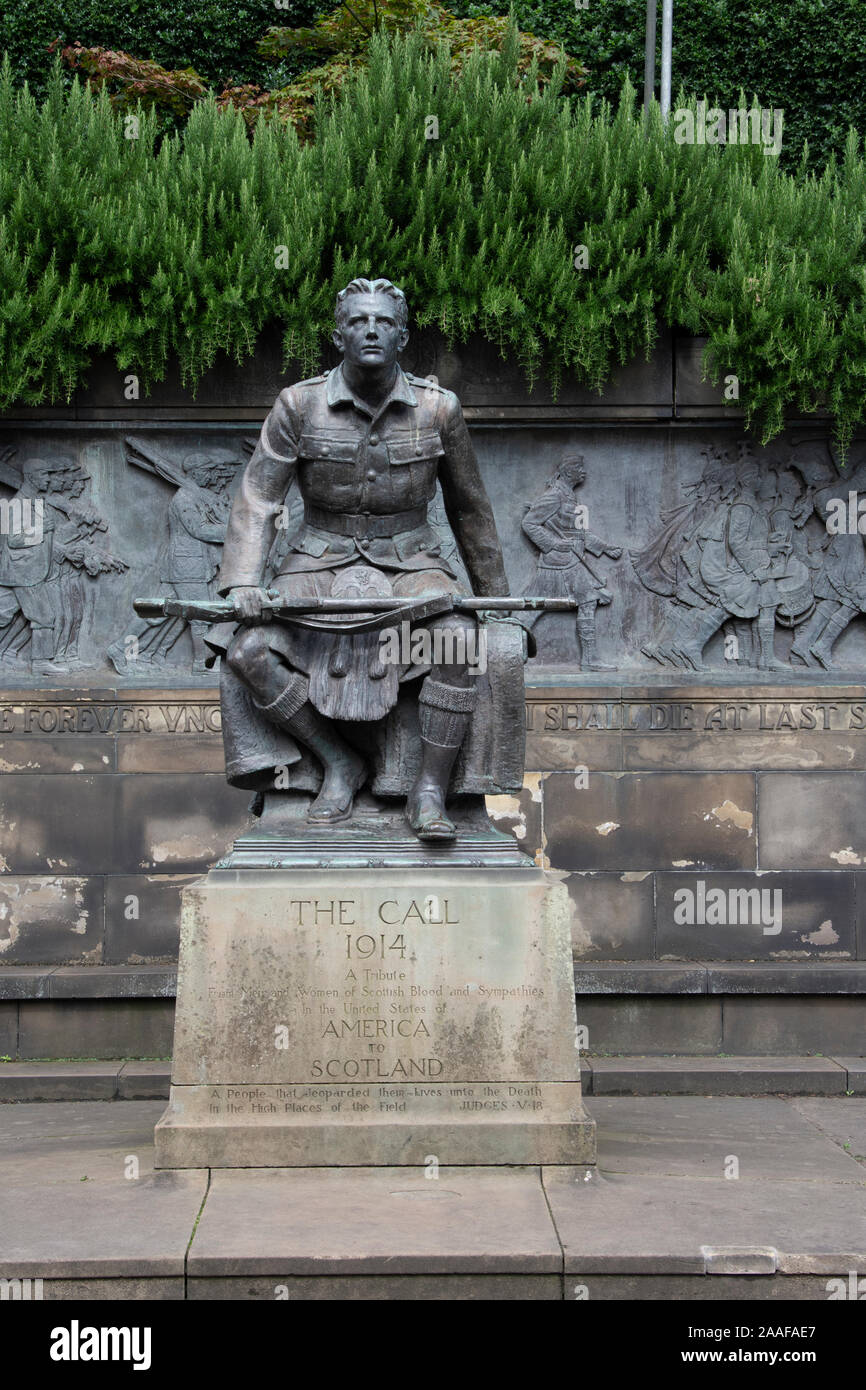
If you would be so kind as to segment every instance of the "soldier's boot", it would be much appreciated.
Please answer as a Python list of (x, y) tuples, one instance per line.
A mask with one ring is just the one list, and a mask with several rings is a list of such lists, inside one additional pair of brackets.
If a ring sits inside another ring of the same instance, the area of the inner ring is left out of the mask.
[(813, 655), (825, 669), (830, 669), (832, 662), (832, 646), (856, 615), (856, 610), (847, 606), (842, 606), (828, 621), (818, 641), (813, 643), (810, 649)]
[(775, 625), (775, 606), (760, 608), (757, 620), (757, 629), (759, 641), (759, 668), (765, 670), (775, 670), (784, 669), (784, 664), (776, 657), (774, 647)]
[(828, 611), (831, 616), (835, 605), (829, 600), (820, 600), (809, 620), (798, 628), (795, 639), (791, 646), (790, 656), (797, 659), (808, 667), (815, 667), (819, 664), (811, 650), (812, 645), (818, 638), (828, 619)]
[(189, 626), (193, 650), (193, 663), (192, 668), (194, 672), (203, 672), (207, 669), (206, 662), (210, 654), (204, 639), (209, 625), (198, 621), (191, 621)]
[(422, 766), (407, 799), (406, 815), (413, 830), (421, 840), (447, 841), (456, 838), (456, 828), (445, 809), (449, 780), (477, 698), (476, 687), (452, 686), (428, 676), (424, 682), (419, 700), (419, 720), (422, 750)]
[(55, 636), (53, 628), (45, 626), (41, 627), (32, 626), (31, 635), (31, 665), (33, 674), (53, 674), (66, 673), (68, 669), (65, 665), (55, 661)]
[(322, 765), (324, 774), (322, 787), (309, 809), (307, 819), (316, 823), (331, 824), (348, 819), (351, 814), (355, 795), (366, 779), (367, 771), (365, 762), (335, 729), (332, 723), (319, 714), (308, 701), (308, 679), (296, 671), (280, 695), (271, 703), (264, 705), (255, 702), (257, 707), (266, 717), (286, 730), (316, 756)]
[(703, 669), (703, 648), (722, 624), (726, 617), (726, 612), (720, 608), (711, 608), (698, 612), (695, 616), (695, 623), (693, 631), (686, 640), (675, 640), (671, 645), (672, 652), (686, 667), (696, 670)]
[(582, 670), (606, 671), (615, 669), (615, 667), (601, 662), (597, 654), (596, 637), (596, 624), (594, 618), (577, 618), (577, 630), (580, 642), (581, 657), (580, 664)]

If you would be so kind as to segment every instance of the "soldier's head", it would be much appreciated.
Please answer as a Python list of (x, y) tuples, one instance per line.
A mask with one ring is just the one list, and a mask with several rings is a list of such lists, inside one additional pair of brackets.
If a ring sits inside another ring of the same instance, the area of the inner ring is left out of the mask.
[(194, 483), (203, 488), (209, 488), (219, 470), (219, 463), (208, 454), (201, 452), (194, 452), (185, 456), (182, 461), (182, 470)]
[(566, 458), (561, 463), (556, 476), (562, 478), (570, 487), (577, 487), (585, 481), (586, 473), (583, 455), (574, 455)]
[(68, 490), (74, 477), (82, 477), (78, 464), (68, 456), (52, 458), (33, 456), (24, 460), (22, 464), (22, 475), (24, 482), (37, 492), (63, 492)]
[(395, 364), (399, 353), (408, 343), (408, 309), (404, 293), (386, 279), (357, 278), (338, 293), (335, 308), (335, 328), (332, 340), (351, 366), (362, 370), (379, 371)]
[(735, 467), (738, 486), (743, 490), (753, 491), (757, 488), (761, 477), (761, 468), (756, 457), (747, 446), (740, 445)]

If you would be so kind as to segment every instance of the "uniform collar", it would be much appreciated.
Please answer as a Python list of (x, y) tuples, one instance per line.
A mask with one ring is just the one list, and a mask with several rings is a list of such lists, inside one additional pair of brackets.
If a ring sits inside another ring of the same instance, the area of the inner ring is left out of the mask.
[(373, 412), (368, 404), (359, 399), (351, 390), (344, 377), (341, 363), (329, 373), (327, 381), (327, 402), (329, 406), (351, 403), (366, 414), (381, 415), (390, 404), (398, 402), (411, 406), (417, 406), (418, 401), (413, 389), (401, 367), (397, 363), (397, 372), (393, 387), (378, 410)]

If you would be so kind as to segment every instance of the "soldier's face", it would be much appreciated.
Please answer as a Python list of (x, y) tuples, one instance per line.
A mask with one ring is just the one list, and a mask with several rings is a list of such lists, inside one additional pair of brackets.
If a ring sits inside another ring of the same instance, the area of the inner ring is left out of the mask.
[(347, 296), (347, 301), (342, 308), (340, 320), (333, 336), (334, 344), (343, 352), (346, 362), (362, 369), (378, 370), (396, 364), (397, 356), (408, 340), (408, 332), (399, 325), (395, 303), (389, 295), (355, 295)]

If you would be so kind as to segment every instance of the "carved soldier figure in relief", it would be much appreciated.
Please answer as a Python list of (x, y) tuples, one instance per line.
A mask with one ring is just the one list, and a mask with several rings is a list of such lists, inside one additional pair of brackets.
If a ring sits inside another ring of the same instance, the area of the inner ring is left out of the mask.
[(577, 631), (580, 647), (580, 665), (583, 670), (611, 670), (598, 659), (596, 632), (596, 609), (612, 603), (612, 595), (591, 563), (590, 556), (620, 559), (622, 548), (609, 545), (586, 527), (587, 509), (576, 501), (577, 490), (585, 483), (586, 473), (582, 456), (575, 456), (564, 461), (549, 482), (545, 491), (527, 510), (523, 519), (523, 530), (540, 552), (533, 589), (539, 596), (571, 598), (577, 601)]
[[(475, 618), (451, 611), (427, 623), (433, 656), (424, 666), (411, 657), (396, 666), (382, 660), (381, 632), (329, 633), (324, 619), (312, 630), (268, 619), (262, 579), (288, 490), (296, 479), (304, 505), (304, 517), (271, 584), (284, 599), (383, 596), (407, 601), (460, 592), (461, 585), (444, 556), (428, 512), (439, 477), (448, 518), (476, 595), (508, 595), (507, 582), (496, 528), (458, 399), (435, 383), (403, 373), (396, 359), (408, 340), (406, 299), (389, 281), (356, 279), (337, 296), (334, 340), (344, 359), (332, 372), (282, 390), (265, 423), (233, 503), (218, 583), (219, 593), (231, 597), (241, 625), (213, 629), (206, 641), (223, 658), (222, 693), (227, 775), (237, 786), (317, 788), (307, 818), (323, 825), (350, 818), (355, 796), (371, 774), (360, 735), (386, 721), (407, 683), (424, 675), (418, 699), (418, 735), (403, 740), (397, 766), (371, 779), (374, 792), (397, 790), (404, 767), (415, 758), (406, 817), (420, 839), (449, 840), (457, 833), (445, 805), (453, 770), (479, 699), (479, 681), (463, 654), (474, 650)], [(460, 788), (471, 793), (508, 788), (490, 781), (491, 763), (471, 770), (467, 754)], [(262, 781), (283, 763), (284, 781)]]

